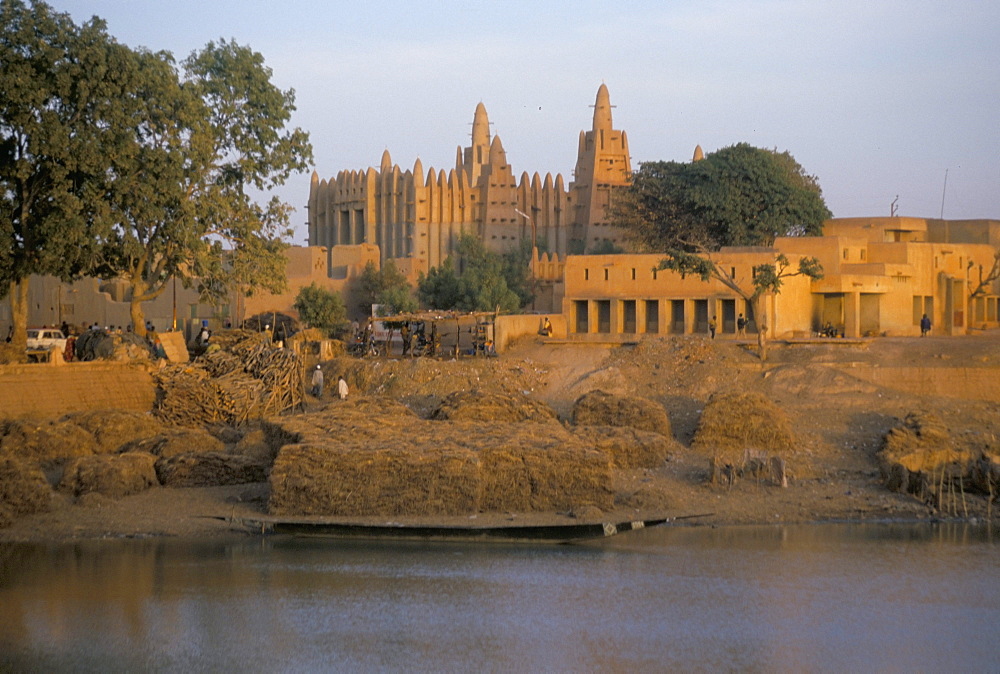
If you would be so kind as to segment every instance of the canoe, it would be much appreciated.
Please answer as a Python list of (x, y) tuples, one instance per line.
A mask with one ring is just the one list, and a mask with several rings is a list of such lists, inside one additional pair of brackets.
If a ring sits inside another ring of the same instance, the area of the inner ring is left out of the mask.
[(621, 522), (575, 523), (540, 525), (516, 524), (495, 526), (421, 525), (394, 523), (367, 524), (340, 522), (316, 519), (246, 518), (220, 518), (241, 529), (256, 534), (282, 534), (300, 536), (390, 540), (500, 542), (570, 543), (604, 538), (665, 523), (669, 518)]

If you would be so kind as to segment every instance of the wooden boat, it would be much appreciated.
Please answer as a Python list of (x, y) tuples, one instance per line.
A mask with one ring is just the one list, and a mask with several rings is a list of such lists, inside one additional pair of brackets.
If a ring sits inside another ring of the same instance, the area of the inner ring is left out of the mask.
[(360, 539), (436, 541), (561, 543), (570, 543), (603, 538), (666, 523), (668, 518), (621, 522), (545, 524), (518, 524), (486, 526), (408, 524), (391, 522), (374, 524), (341, 522), (324, 519), (289, 519), (265, 517), (255, 518), (239, 518), (217, 517), (243, 530), (258, 534), (281, 534), (301, 536)]

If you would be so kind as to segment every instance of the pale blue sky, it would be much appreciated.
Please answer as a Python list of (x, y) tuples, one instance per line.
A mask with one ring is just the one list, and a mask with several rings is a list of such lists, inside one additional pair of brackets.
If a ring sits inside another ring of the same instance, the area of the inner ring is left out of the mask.
[[(52, 0), (51, 5), (81, 21), (95, 14), (105, 19), (112, 34), (128, 45), (170, 50), (179, 59), (213, 39), (232, 38), (263, 53), (279, 87), (296, 89), (295, 124), (310, 132), (319, 176), (378, 165), (383, 149), (406, 169), (419, 157), (424, 168), (452, 169), (457, 146), (468, 144), (474, 108), (482, 100), (516, 175), (551, 172), (571, 181), (579, 131), (590, 127), (593, 100), (602, 81), (610, 88), (615, 127), (628, 132), (633, 165), (652, 160), (689, 160), (697, 143), (708, 152), (739, 142), (790, 151), (819, 181), (835, 216), (887, 215), (897, 194), (900, 215), (939, 217), (946, 169), (945, 218), (1000, 217), (1000, 3), (992, 1), (850, 0), (827, 2), (806, 0), (627, 2), (572, 1), (367, 2), (224, 0)], [(304, 243), (309, 175), (294, 176), (279, 194), (295, 207), (296, 243)]]

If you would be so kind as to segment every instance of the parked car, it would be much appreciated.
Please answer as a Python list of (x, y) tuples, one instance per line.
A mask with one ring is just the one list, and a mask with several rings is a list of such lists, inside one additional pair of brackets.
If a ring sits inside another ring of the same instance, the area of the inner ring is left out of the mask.
[(67, 340), (60, 329), (38, 328), (34, 328), (27, 331), (27, 348), (30, 350), (44, 350), (57, 349), (62, 352), (65, 351)]

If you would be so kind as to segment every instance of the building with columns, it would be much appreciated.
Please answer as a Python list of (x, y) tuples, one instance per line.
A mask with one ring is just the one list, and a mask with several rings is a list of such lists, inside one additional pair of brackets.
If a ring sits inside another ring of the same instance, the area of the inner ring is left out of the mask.
[[(832, 219), (824, 223), (824, 236), (778, 238), (772, 248), (723, 248), (715, 258), (747, 289), (756, 265), (773, 262), (778, 254), (786, 255), (793, 270), (801, 257), (817, 257), (823, 268), (823, 278), (815, 280), (802, 276), (784, 279), (780, 293), (764, 297), (769, 336), (782, 338), (811, 336), (829, 323), (846, 337), (920, 335), (920, 321), (925, 313), (933, 322), (932, 334), (955, 336), (976, 330), (1000, 327), (1000, 257), (1000, 220), (954, 221), (893, 217)], [(609, 255), (569, 256), (559, 270), (564, 280), (560, 295), (568, 333), (582, 338), (633, 339), (646, 335), (691, 334), (707, 333), (709, 319), (716, 317), (720, 336), (735, 335), (738, 315), (754, 319), (750, 304), (720, 282), (655, 269), (662, 255)], [(538, 259), (535, 266), (544, 271), (548, 260)], [(758, 321), (752, 320), (748, 332), (755, 332)]]

